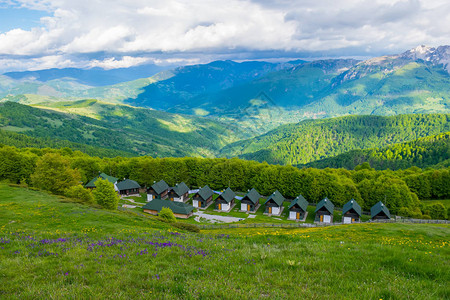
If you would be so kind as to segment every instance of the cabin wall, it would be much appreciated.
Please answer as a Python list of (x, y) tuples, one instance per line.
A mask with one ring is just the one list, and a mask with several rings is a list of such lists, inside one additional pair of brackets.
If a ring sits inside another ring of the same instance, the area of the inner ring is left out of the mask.
[(187, 214), (180, 214), (174, 213), (174, 216), (178, 218), (181, 218), (186, 219), (193, 215), (193, 213)]
[(372, 218), (373, 220), (382, 219), (388, 219), (390, 218), (383, 213), (379, 213), (379, 214), (375, 216)]
[[(247, 199), (242, 199), (240, 202), (241, 207), (239, 208), (243, 211), (253, 211), (255, 209), (255, 205), (251, 200)], [(248, 209), (248, 205), (250, 205), (250, 209)]]
[(121, 190), (119, 191), (120, 195), (137, 195), (135, 194), (139, 195), (139, 189), (137, 188), (133, 189)]
[[(301, 208), (293, 207), (292, 207), (289, 212), (289, 218), (292, 219), (303, 219), (305, 214), (305, 210), (304, 212)], [(298, 212), (298, 216), (297, 218), (297, 214)]]
[[(324, 211), (318, 210), (315, 216), (315, 222), (319, 222), (332, 223), (333, 221), (333, 215), (331, 214), (327, 211)], [(325, 221), (328, 219), (328, 216), (330, 221), (328, 222)]]
[(360, 216), (355, 212), (349, 211), (345, 213), (342, 218), (343, 223), (347, 224), (351, 223), (360, 222)]
[(153, 215), (157, 215), (158, 213), (158, 211), (154, 210), (144, 209), (143, 211), (144, 213), (148, 213)]
[[(281, 207), (277, 205), (277, 204), (273, 202), (269, 202), (268, 204), (267, 202), (265, 209), (265, 213), (270, 214), (275, 214), (275, 215), (280, 213)], [(271, 213), (270, 211), (271, 209)]]

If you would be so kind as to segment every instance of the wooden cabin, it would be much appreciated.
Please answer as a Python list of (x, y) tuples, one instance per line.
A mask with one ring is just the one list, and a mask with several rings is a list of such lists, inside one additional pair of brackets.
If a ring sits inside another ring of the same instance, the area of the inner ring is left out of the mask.
[(353, 199), (352, 199), (346, 203), (343, 208), (342, 215), (342, 220), (343, 224), (358, 223), (360, 222), (361, 214), (362, 216), (362, 211), (360, 205)]
[(289, 215), (288, 219), (293, 220), (302, 220), (306, 219), (307, 213), (308, 201), (301, 195), (300, 195), (293, 200), (292, 200), (290, 205), (289, 206)]
[(325, 198), (319, 202), (316, 207), (315, 214), (315, 222), (326, 223), (332, 223), (333, 221), (334, 204), (333, 204), (329, 199)]
[(200, 189), (197, 193), (195, 193), (192, 199), (193, 199), (193, 207), (198, 208), (204, 208), (208, 207), (211, 203), (213, 199), (213, 192), (209, 186), (205, 185), (204, 187)]
[(169, 190), (169, 186), (168, 185), (164, 180), (160, 180), (159, 182), (155, 182), (152, 186), (147, 189), (147, 201), (150, 201), (157, 198), (162, 199), (164, 199), (167, 195)]
[(192, 216), (194, 207), (185, 203), (165, 200), (157, 198), (147, 203), (143, 206), (143, 211), (154, 215), (158, 215), (162, 208), (165, 207), (170, 208), (174, 214), (178, 218), (188, 218)]
[(373, 206), (371, 208), (371, 218), (372, 220), (385, 219), (390, 219), (391, 216), (388, 208), (380, 201)]
[(262, 196), (253, 188), (240, 200), (241, 206), (241, 211), (247, 212), (251, 212), (256, 211), (257, 208), (259, 204), (259, 200)]
[(111, 176), (108, 175), (104, 173), (100, 173), (97, 177), (94, 178), (85, 185), (85, 188), (92, 189), (93, 189), (96, 187), (95, 182), (96, 182), (98, 178), (103, 178), (101, 179), (107, 180), (115, 185), (116, 192), (117, 190), (116, 183), (117, 185), (118, 178)]
[(277, 190), (268, 197), (264, 204), (265, 206), (265, 213), (269, 215), (280, 215), (283, 209), (283, 203), (285, 199), (279, 191)]
[(186, 202), (189, 198), (189, 189), (187, 185), (183, 182), (182, 182), (178, 184), (177, 184), (173, 187), (169, 189), (168, 196), (168, 197), (170, 201), (181, 202)]
[(215, 201), (215, 208), (220, 211), (228, 211), (232, 208), (235, 203), (235, 200), (236, 194), (228, 187), (225, 191), (218, 196)]
[(124, 179), (126, 180), (121, 181), (116, 184), (119, 194), (122, 196), (136, 195), (139, 196), (139, 189), (141, 188), (139, 184), (136, 181), (128, 179)]

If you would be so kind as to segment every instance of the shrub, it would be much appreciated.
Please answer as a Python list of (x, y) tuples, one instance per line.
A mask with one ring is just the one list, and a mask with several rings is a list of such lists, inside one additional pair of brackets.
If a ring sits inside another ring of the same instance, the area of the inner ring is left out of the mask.
[(176, 219), (171, 209), (166, 207), (163, 207), (159, 213), (158, 215), (160, 218), (165, 220), (169, 222), (170, 223), (175, 223), (176, 221)]
[(411, 215), (412, 215), (410, 210), (406, 207), (402, 207), (399, 209), (397, 214), (400, 216), (407, 217), (411, 217)]
[(41, 189), (49, 191), (52, 193), (62, 195), (69, 188), (78, 184), (81, 177), (78, 171), (71, 168), (69, 160), (58, 154), (52, 153), (47, 153), (38, 160), (35, 171), (31, 176), (31, 179), (34, 186)]
[(174, 224), (173, 225), (173, 226), (180, 229), (198, 233), (200, 232), (200, 228), (197, 226), (193, 224), (178, 222)]
[(446, 219), (447, 216), (446, 215), (447, 212), (445, 207), (442, 203), (438, 202), (428, 206), (427, 209), (431, 218), (434, 219), (442, 219), (440, 220)]
[(96, 187), (93, 192), (94, 198), (97, 203), (103, 207), (109, 209), (116, 209), (118, 205), (119, 199), (119, 195), (118, 197), (117, 193), (114, 188), (114, 184), (106, 180), (104, 180), (100, 178), (98, 178), (96, 182), (95, 181)]
[(67, 197), (79, 200), (82, 202), (87, 203), (92, 203), (94, 202), (94, 198), (91, 191), (87, 189), (80, 185), (75, 185), (77, 186), (73, 186), (66, 190), (65, 194)]

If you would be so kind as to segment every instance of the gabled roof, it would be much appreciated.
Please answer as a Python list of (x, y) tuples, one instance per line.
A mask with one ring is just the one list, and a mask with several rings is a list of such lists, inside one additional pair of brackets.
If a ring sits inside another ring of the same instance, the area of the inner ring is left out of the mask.
[(241, 201), (247, 198), (248, 199), (252, 202), (252, 203), (257, 204), (261, 196), (253, 187), (242, 199)]
[(379, 202), (375, 204), (375, 205), (371, 207), (371, 218), (375, 217), (377, 215), (381, 212), (384, 212), (390, 219), (390, 213), (387, 207), (380, 201)]
[(103, 178), (101, 179), (107, 180), (112, 183), (114, 184), (115, 183), (118, 181), (118, 178), (111, 176), (108, 175), (104, 173), (100, 173), (98, 176), (93, 179), (88, 183), (85, 186), (85, 187), (90, 188), (94, 188), (96, 187), (95, 183), (98, 178)]
[(303, 211), (306, 211), (307, 209), (308, 204), (309, 204), (307, 200), (301, 195), (300, 195), (293, 200), (292, 200), (290, 205), (289, 208), (290, 209), (295, 205), (297, 204)]
[(219, 196), (216, 200), (220, 197), (228, 203), (229, 203), (235, 198), (236, 194), (228, 187), (223, 193), (219, 195)]
[(125, 179), (125, 180), (118, 182), (116, 185), (119, 191), (121, 190), (125, 190), (132, 189), (140, 188), (140, 186), (136, 181), (128, 179)]
[(176, 187), (170, 188), (180, 197), (189, 191), (189, 189), (187, 185), (183, 182), (180, 183), (175, 186)]
[(315, 213), (319, 210), (324, 207), (330, 214), (333, 214), (334, 209), (334, 205), (329, 199), (325, 197), (325, 198), (318, 203), (316, 207)]
[(169, 187), (167, 183), (163, 180), (159, 180), (161, 181), (155, 183), (151, 186), (154, 191), (158, 194), (160, 194), (164, 192), (164, 191), (169, 189)]
[(358, 201), (357, 203), (355, 199), (353, 199), (344, 204), (344, 206), (342, 210), (342, 214), (344, 214), (349, 211), (349, 210), (353, 208), (353, 210), (361, 217), (362, 214), (361, 210), (361, 206), (359, 206)]
[(151, 201), (146, 203), (143, 207), (143, 209), (155, 210), (159, 212), (163, 207), (166, 207), (171, 209), (173, 213), (180, 214), (185, 214), (187, 215), (191, 213), (194, 208), (194, 207), (188, 204), (182, 202), (178, 202), (159, 199), (154, 199)]
[(212, 196), (213, 195), (213, 191), (208, 187), (210, 186), (206, 185), (202, 188), (201, 188), (197, 194), (204, 200), (206, 200)]
[(268, 197), (264, 204), (265, 204), (269, 201), (272, 200), (279, 206), (281, 206), (283, 203), (285, 199), (279, 191), (277, 190)]

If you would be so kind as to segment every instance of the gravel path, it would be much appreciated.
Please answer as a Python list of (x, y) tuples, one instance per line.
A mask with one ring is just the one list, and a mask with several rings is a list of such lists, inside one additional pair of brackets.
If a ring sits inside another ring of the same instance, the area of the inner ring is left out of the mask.
[(196, 215), (195, 220), (198, 222), (200, 222), (200, 218), (203, 218), (209, 220), (213, 223), (219, 222), (226, 223), (237, 222), (241, 220), (243, 220), (243, 218), (230, 217), (226, 216), (213, 215), (205, 214), (201, 211), (197, 211), (199, 212), (194, 212), (194, 215)]

